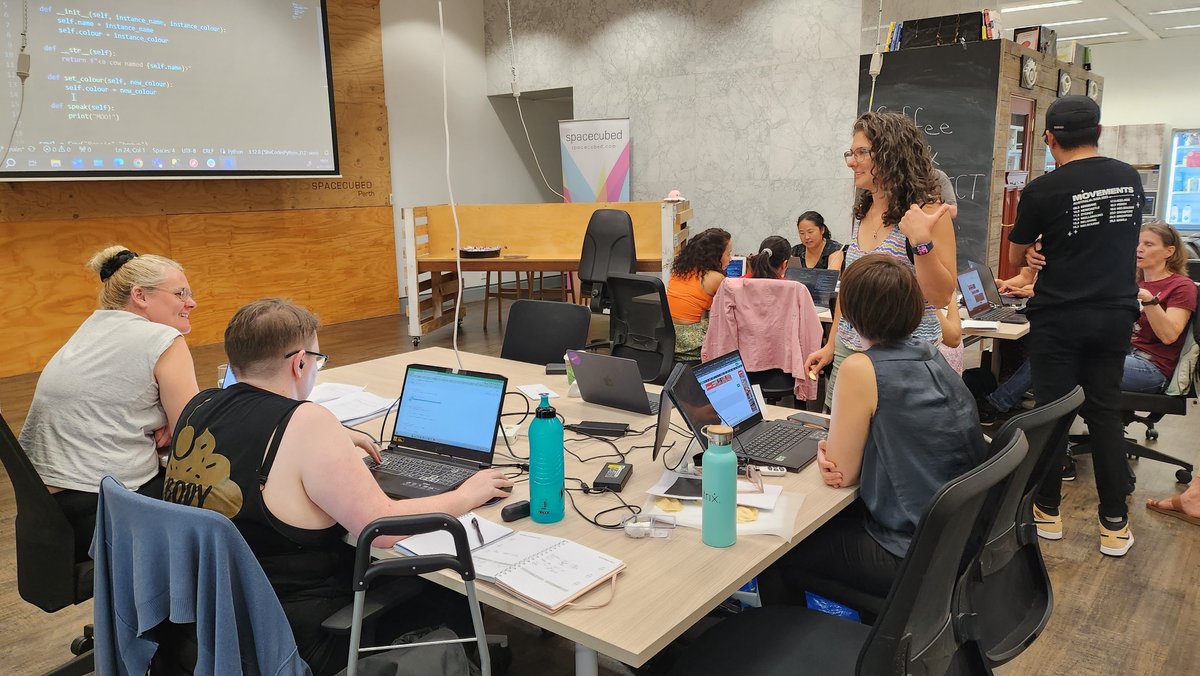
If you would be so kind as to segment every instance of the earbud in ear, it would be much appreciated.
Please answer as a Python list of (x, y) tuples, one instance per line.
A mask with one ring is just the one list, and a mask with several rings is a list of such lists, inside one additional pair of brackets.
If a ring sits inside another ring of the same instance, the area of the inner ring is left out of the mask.
[(305, 365), (303, 360), (302, 359), (299, 363), (299, 368), (302, 369), (304, 368), (304, 364)]

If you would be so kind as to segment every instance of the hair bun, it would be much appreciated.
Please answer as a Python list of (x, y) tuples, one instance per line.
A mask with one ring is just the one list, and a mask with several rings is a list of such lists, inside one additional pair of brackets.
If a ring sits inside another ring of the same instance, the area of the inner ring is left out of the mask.
[(104, 262), (100, 268), (99, 275), (101, 281), (105, 282), (123, 266), (129, 261), (137, 257), (138, 254), (127, 249), (123, 249)]

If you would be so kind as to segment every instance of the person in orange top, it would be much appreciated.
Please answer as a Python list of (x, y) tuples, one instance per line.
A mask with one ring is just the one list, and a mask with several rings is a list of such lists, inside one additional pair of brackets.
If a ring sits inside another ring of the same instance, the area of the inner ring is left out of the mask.
[(724, 271), (731, 258), (732, 246), (731, 234), (721, 228), (710, 228), (700, 233), (685, 243), (673, 262), (667, 292), (668, 303), (676, 335), (676, 359), (682, 361), (698, 361), (708, 324), (707, 314), (717, 290), (725, 277)]

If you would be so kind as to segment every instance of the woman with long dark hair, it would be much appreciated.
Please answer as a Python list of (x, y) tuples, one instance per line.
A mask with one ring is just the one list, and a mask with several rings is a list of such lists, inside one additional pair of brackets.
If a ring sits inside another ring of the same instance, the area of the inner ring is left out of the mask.
[(747, 262), (750, 277), (763, 279), (777, 279), (782, 278), (789, 264), (791, 246), (787, 239), (773, 234), (764, 239), (759, 246), (759, 253), (747, 258)]
[(712, 304), (713, 297), (725, 277), (724, 271), (731, 257), (732, 247), (731, 235), (721, 228), (711, 228), (703, 231), (685, 243), (673, 262), (667, 290), (668, 301), (676, 335), (676, 358), (683, 361), (698, 361), (708, 324), (707, 313)]
[(797, 219), (797, 231), (800, 241), (792, 250), (791, 254), (804, 268), (823, 269), (840, 269), (843, 259), (842, 244), (834, 240), (823, 216), (815, 211), (806, 211)]
[[(879, 253), (891, 256), (914, 271), (925, 300), (925, 311), (913, 336), (936, 345), (941, 342), (941, 331), (936, 308), (949, 305), (956, 283), (956, 243), (948, 206), (941, 201), (926, 140), (911, 119), (899, 113), (869, 112), (859, 117), (854, 126), (851, 149), (843, 154), (847, 164), (853, 172), (858, 195), (853, 211), (855, 220), (851, 241), (846, 252), (846, 268), (867, 254)], [(835, 307), (833, 317), (837, 327), (824, 347), (807, 358), (809, 373), (816, 373), (832, 362), (834, 366), (827, 389), (827, 405), (832, 404), (832, 393), (840, 364), (851, 353), (864, 351), (865, 344), (852, 326), (841, 317), (840, 308)]]

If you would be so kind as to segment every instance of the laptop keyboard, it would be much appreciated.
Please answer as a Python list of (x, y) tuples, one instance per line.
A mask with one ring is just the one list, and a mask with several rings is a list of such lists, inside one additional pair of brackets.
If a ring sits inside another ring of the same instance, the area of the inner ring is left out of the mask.
[(1000, 321), (1005, 318), (1012, 316), (1016, 312), (1017, 308), (1011, 307), (993, 307), (988, 310), (978, 315), (971, 317), (972, 320), (987, 321)]
[(647, 394), (647, 399), (649, 404), (651, 415), (657, 415), (659, 411), (659, 399), (658, 395), (653, 395)]
[(778, 456), (781, 450), (790, 447), (807, 438), (821, 439), (826, 438), (827, 432), (823, 430), (800, 426), (786, 425), (772, 425), (763, 433), (758, 435), (749, 443), (738, 446), (739, 454), (755, 459), (772, 460)]
[(371, 463), (371, 469), (403, 477), (443, 486), (452, 486), (467, 480), (474, 474), (473, 470), (415, 457), (386, 452), (382, 454), (383, 462), (378, 464)]

